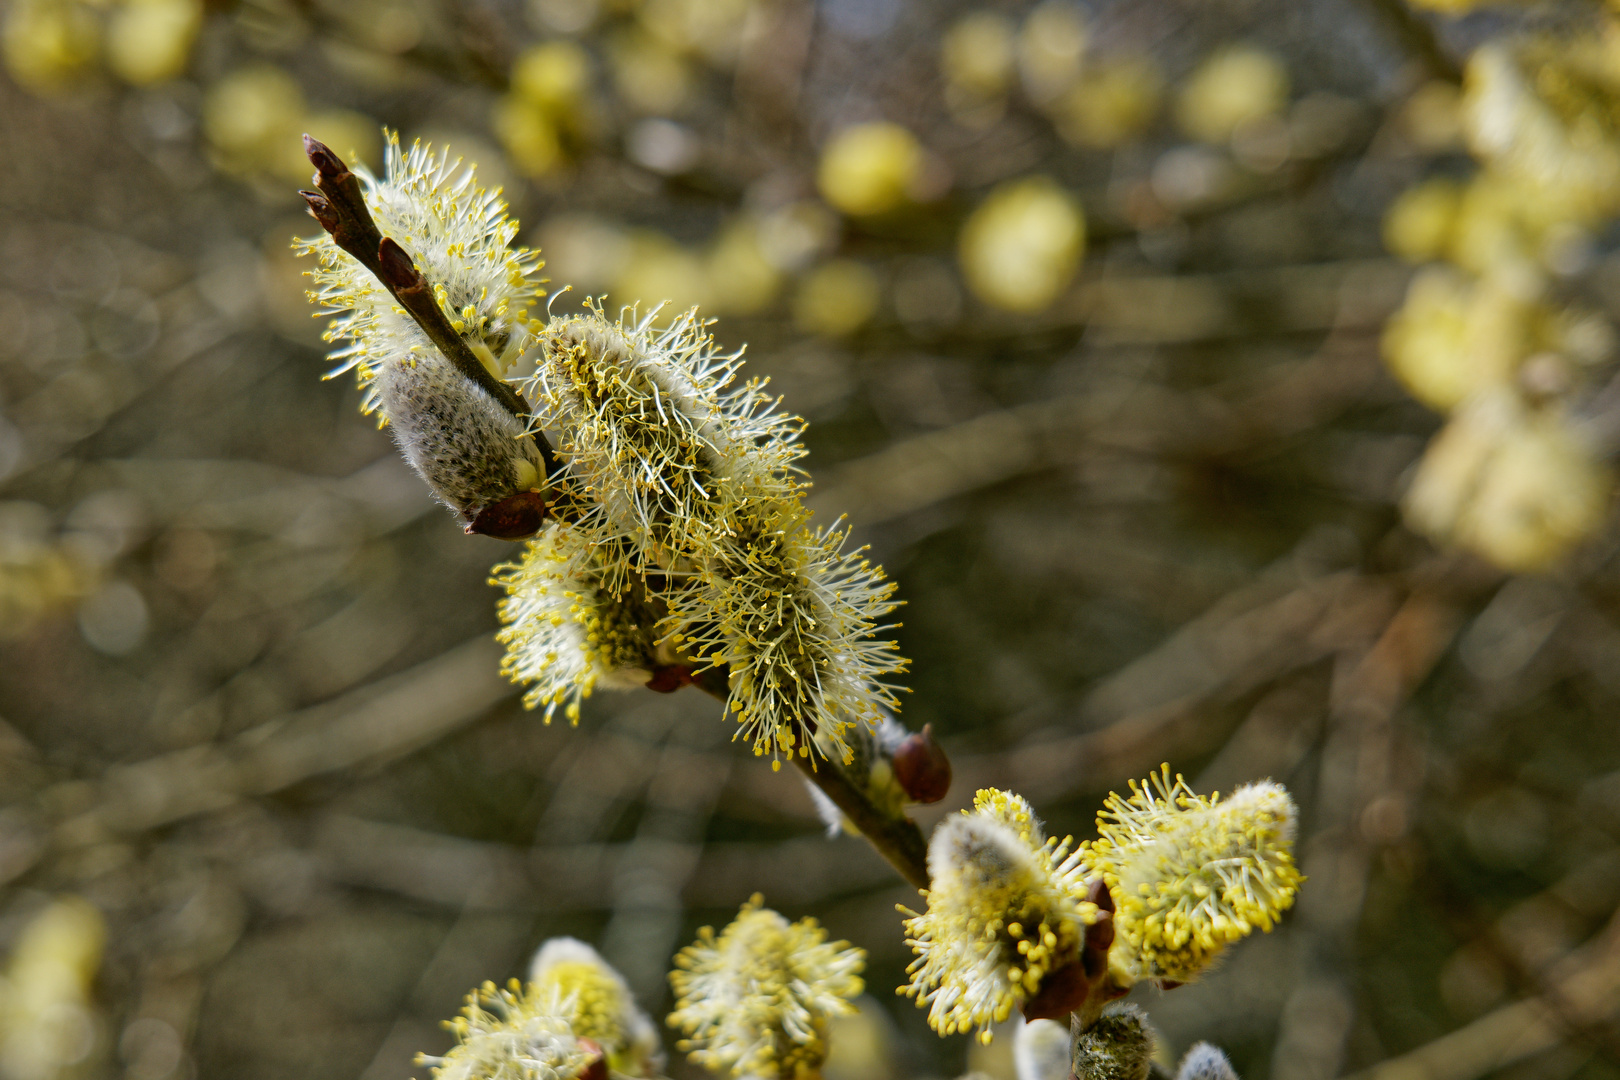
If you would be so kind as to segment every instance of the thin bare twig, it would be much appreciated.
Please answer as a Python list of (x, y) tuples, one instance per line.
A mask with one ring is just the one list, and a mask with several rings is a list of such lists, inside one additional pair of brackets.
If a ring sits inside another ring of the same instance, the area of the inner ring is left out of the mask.
[[(831, 760), (814, 761), (809, 756), (795, 755), (793, 761), (800, 771), (838, 807), (861, 834), (901, 875), (906, 881), (921, 890), (928, 889), (927, 848), (919, 827), (908, 818), (892, 818), (882, 813), (856, 784), (852, 782), (839, 763)], [(725, 671), (712, 669), (694, 675), (693, 684), (721, 702), (730, 700)]]

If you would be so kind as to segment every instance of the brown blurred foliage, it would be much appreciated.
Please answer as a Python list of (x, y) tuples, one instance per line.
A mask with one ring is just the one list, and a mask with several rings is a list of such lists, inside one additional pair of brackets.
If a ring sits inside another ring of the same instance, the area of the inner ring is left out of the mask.
[[(848, 515), (902, 589), (911, 728), (930, 722), (956, 764), (953, 795), (918, 815), (926, 827), (988, 783), (1020, 791), (1062, 832), (1087, 835), (1102, 794), (1168, 759), (1203, 792), (1270, 775), (1300, 798), (1305, 887), (1298, 910), (1203, 981), (1147, 1002), (1171, 1052), (1204, 1038), (1223, 1044), (1246, 1080), (1323, 1080), (1389, 1063), (1390, 1077), (1592, 1079), (1620, 1074), (1620, 567), (1611, 523), (1545, 573), (1514, 577), (1408, 532), (1398, 502), (1437, 420), (1381, 369), (1378, 342), (1411, 271), (1384, 250), (1383, 217), (1403, 188), (1471, 169), (1455, 130), (1456, 80), (1476, 45), (1530, 24), (1593, 36), (1594, 12), (1572, 6), (1444, 19), (1393, 0), (1091, 0), (1079, 5), (887, 0), (213, 0), (203, 4), (10, 0), (0, 110), (0, 955), (16, 956), (44, 910), (70, 945), (51, 1054), (29, 1056), (28, 969), (12, 963), (0, 992), (0, 1076), (404, 1078), (471, 985), (519, 973), (542, 938), (567, 932), (597, 943), (660, 1016), (671, 952), (754, 893), (868, 949), (879, 1026), (864, 1076), (1010, 1075), (1004, 1039), (972, 1058), (887, 994), (908, 960), (893, 904), (916, 899), (858, 839), (824, 840), (805, 791), (731, 744), (715, 703), (694, 694), (597, 695), (578, 728), (542, 726), (498, 675), (489, 567), (512, 549), (459, 532), (328, 368), (289, 239), (316, 229), (298, 210), (301, 130), (376, 162), (378, 124), (450, 146), (505, 190), (557, 281), (619, 301), (701, 302), (810, 426), (817, 511)], [(1606, 319), (1620, 308), (1612, 228), (1593, 227), (1557, 288)], [(1596, 383), (1581, 415), (1611, 442), (1616, 398)]]

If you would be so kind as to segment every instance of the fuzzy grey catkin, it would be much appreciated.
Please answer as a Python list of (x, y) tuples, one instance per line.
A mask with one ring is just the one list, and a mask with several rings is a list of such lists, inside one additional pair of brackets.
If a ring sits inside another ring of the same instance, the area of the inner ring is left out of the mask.
[(1154, 1049), (1154, 1038), (1143, 1011), (1135, 1004), (1115, 1004), (1107, 1007), (1091, 1027), (1075, 1037), (1072, 1049), (1072, 1067), (1075, 1080), (1148, 1080)]
[(544, 470), (536, 443), (524, 435), (525, 425), (430, 346), (410, 357), (381, 365), (374, 381), (381, 410), (403, 455), (444, 503), (471, 522), (479, 511), (511, 495), (538, 487)]
[(1176, 1080), (1239, 1080), (1225, 1053), (1209, 1042), (1199, 1042), (1189, 1049), (1183, 1058), (1176, 1075)]
[(1067, 1080), (1070, 1070), (1070, 1035), (1066, 1025), (1053, 1020), (1036, 1019), (1019, 1026), (1014, 1037), (1014, 1061), (1017, 1080)]

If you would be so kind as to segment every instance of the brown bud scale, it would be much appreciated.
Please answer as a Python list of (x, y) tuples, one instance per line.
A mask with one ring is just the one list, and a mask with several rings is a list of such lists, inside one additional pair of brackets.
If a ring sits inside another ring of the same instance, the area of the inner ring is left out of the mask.
[(943, 749), (934, 738), (930, 724), (903, 739), (894, 752), (893, 767), (896, 780), (912, 801), (924, 804), (931, 804), (940, 801), (948, 794), (952, 778), (951, 764)]

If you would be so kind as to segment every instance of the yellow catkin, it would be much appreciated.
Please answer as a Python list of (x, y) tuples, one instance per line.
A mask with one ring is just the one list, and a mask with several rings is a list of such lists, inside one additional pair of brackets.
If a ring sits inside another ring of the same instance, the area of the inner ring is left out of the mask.
[(918, 956), (909, 967), (910, 982), (898, 990), (929, 1009), (928, 1022), (942, 1036), (978, 1029), (980, 1039), (988, 1043), (991, 1025), (1007, 1019), (1022, 1002), (1037, 992), (1046, 975), (1078, 960), (1085, 926), (1096, 920), (1096, 907), (1085, 900), (1085, 869), (1069, 838), (1046, 839), (1029, 804), (1018, 795), (993, 789), (977, 791), (973, 810), (944, 820), (935, 831), (927, 852), (931, 886), (926, 892), (927, 910), (920, 915), (902, 907), (909, 944)]
[(863, 991), (864, 952), (843, 942), (826, 942), (826, 931), (811, 917), (792, 923), (764, 905), (757, 893), (720, 934), (705, 926), (696, 942), (677, 953), (670, 981), (677, 1000), (668, 1022), (688, 1036), (678, 1045), (694, 1063), (721, 1074), (808, 1079), (817, 1076), (826, 1054), (826, 1025), (829, 1018), (854, 1013), (851, 1001)]
[(1292, 847), (1298, 812), (1283, 786), (1267, 781), (1239, 787), (1229, 798), (1196, 796), (1178, 774), (1172, 781), (1167, 765), (1140, 785), (1133, 781), (1129, 798), (1111, 794), (1098, 818), (1099, 839), (1084, 846), (1082, 854), (1089, 871), (1101, 875), (1113, 894), (1117, 937), (1110, 963), (1127, 979), (1149, 977), (1186, 981), (1202, 973), (1225, 947), (1257, 929), (1269, 932), (1282, 912), (1291, 906), (1302, 878), (1293, 862)]

